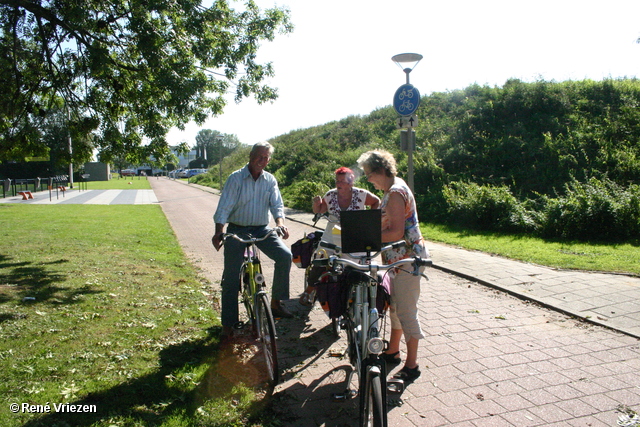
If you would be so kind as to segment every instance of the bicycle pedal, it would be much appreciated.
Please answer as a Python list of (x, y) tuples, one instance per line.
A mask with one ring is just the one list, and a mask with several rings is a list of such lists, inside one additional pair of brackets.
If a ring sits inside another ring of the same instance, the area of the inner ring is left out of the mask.
[(402, 393), (404, 390), (404, 381), (401, 379), (395, 378), (391, 378), (387, 380), (387, 391), (391, 393)]
[(404, 403), (402, 399), (400, 398), (388, 398), (386, 402), (388, 407), (399, 407), (403, 406)]
[(332, 393), (331, 396), (331, 401), (335, 403), (339, 403), (344, 402), (356, 396), (357, 393), (353, 390), (346, 390), (345, 392), (339, 393)]
[(243, 330), (245, 327), (245, 323), (241, 321), (239, 321), (233, 325), (233, 329), (236, 330)]

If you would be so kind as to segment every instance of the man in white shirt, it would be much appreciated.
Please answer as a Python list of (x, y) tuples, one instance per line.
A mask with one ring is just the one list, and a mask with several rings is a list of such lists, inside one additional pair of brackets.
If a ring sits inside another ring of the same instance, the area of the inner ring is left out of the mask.
[[(212, 242), (217, 251), (222, 246), (221, 237), (224, 232), (224, 226), (228, 223), (227, 232), (242, 235), (250, 234), (254, 237), (263, 237), (269, 230), (269, 212), (274, 217), (277, 227), (281, 228), (285, 240), (290, 236), (288, 230), (284, 223), (284, 205), (275, 176), (264, 170), (268, 164), (274, 149), (268, 142), (254, 144), (250, 154), (249, 163), (243, 168), (232, 173), (226, 181), (217, 209), (214, 215), (215, 231)], [(233, 238), (225, 241), (224, 256), (224, 270), (221, 285), (222, 289), (221, 314), (224, 340), (232, 335), (232, 327), (238, 320), (238, 311), (239, 275), (242, 262), (244, 245)], [(289, 277), (292, 259), (290, 250), (279, 237), (272, 235), (258, 244), (259, 249), (275, 262), (271, 303), (274, 317), (290, 318), (293, 316), (280, 301), (289, 298)]]

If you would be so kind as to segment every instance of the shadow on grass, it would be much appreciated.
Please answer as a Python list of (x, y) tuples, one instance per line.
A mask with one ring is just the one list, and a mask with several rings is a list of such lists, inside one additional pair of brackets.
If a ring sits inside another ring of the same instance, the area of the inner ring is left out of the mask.
[[(100, 392), (93, 393), (82, 399), (67, 403), (76, 407), (95, 407), (95, 413), (51, 413), (24, 423), (24, 427), (63, 426), (89, 426), (110, 421), (116, 423), (124, 418), (127, 425), (160, 425), (173, 417), (191, 419), (194, 426), (198, 423), (192, 418), (206, 399), (221, 398), (233, 399), (234, 387), (246, 377), (242, 372), (255, 363), (251, 358), (242, 360), (236, 353), (236, 349), (218, 344), (221, 327), (214, 327), (207, 330), (207, 336), (201, 339), (186, 341), (165, 348), (159, 352), (159, 367), (155, 372), (123, 383)], [(172, 385), (170, 378), (175, 378), (189, 366), (197, 366), (204, 364), (211, 364), (200, 384), (188, 391)], [(253, 414), (258, 413), (264, 406), (265, 402), (255, 402), (246, 413)]]
[[(66, 305), (78, 303), (77, 296), (100, 292), (86, 286), (79, 288), (71, 288), (60, 286), (67, 278), (66, 274), (55, 271), (54, 266), (70, 262), (64, 259), (48, 262), (12, 262), (13, 258), (7, 255), (0, 255), (0, 304), (12, 301), (23, 303), (42, 303), (46, 302)], [(0, 323), (7, 320), (15, 319), (14, 314), (0, 313)]]
[[(265, 372), (261, 354), (255, 342), (248, 334), (221, 345), (218, 341), (222, 328), (217, 326), (207, 329), (207, 336), (170, 345), (160, 351), (158, 368), (152, 373), (122, 383), (71, 402), (63, 402), (78, 408), (87, 405), (95, 405), (96, 413), (55, 413), (43, 414), (25, 423), (23, 427), (78, 426), (104, 425), (124, 423), (128, 425), (162, 425), (172, 420), (179, 425), (198, 425), (203, 418), (205, 425), (284, 425), (294, 425), (300, 416), (288, 413), (291, 406), (300, 407), (302, 403), (293, 398), (299, 386), (292, 385), (274, 394), (264, 388)], [(277, 320), (279, 333), (278, 342), (282, 381), (291, 380), (302, 368), (301, 363), (305, 361), (305, 367), (312, 365), (337, 340), (330, 330), (330, 324), (321, 329), (308, 329), (308, 325), (300, 318)], [(227, 403), (234, 400), (241, 401), (244, 393), (237, 390), (237, 386), (248, 388), (257, 393), (257, 400), (240, 409), (237, 415), (244, 418), (224, 420), (225, 414), (215, 414), (215, 421), (202, 417), (199, 408), (205, 407), (207, 402), (214, 399), (226, 399)], [(342, 389), (332, 370), (304, 391), (311, 395), (315, 393), (326, 394), (328, 385), (332, 392)], [(206, 365), (207, 369), (197, 385), (177, 385), (177, 381), (172, 381), (192, 368)], [(322, 406), (322, 401), (313, 400), (306, 405), (317, 403)], [(325, 408), (313, 408), (318, 412), (325, 412)]]

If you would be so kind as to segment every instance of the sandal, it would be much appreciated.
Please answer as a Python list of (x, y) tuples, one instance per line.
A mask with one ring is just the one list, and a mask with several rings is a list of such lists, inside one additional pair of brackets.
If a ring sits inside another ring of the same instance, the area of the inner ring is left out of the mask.
[(405, 382), (412, 382), (420, 376), (421, 372), (418, 365), (414, 368), (409, 368), (405, 365), (394, 377), (394, 378), (403, 380)]
[(396, 365), (400, 363), (401, 363), (402, 359), (399, 355), (399, 350), (398, 352), (392, 353), (383, 353), (381, 354), (381, 358), (389, 365)]
[(315, 300), (315, 297), (314, 292), (308, 293), (309, 292), (305, 292), (300, 296), (299, 301), (299, 303), (304, 306), (312, 306)]

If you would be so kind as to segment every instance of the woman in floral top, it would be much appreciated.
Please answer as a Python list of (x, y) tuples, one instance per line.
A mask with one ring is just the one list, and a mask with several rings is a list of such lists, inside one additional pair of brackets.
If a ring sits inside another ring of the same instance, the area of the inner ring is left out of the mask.
[[(348, 210), (362, 210), (368, 207), (375, 209), (379, 208), (380, 200), (377, 196), (365, 189), (354, 187), (355, 175), (353, 171), (346, 167), (340, 167), (335, 172), (335, 178), (336, 188), (328, 191), (323, 197), (317, 196), (313, 197), (313, 203), (312, 208), (314, 213), (329, 213), (329, 220), (323, 234), (322, 240), (340, 246), (339, 236), (333, 236), (333, 228), (340, 223), (340, 212)], [(313, 292), (314, 289), (313, 284), (308, 284), (307, 288), (298, 301), (304, 305), (308, 306), (313, 304), (314, 297)]]
[[(382, 213), (382, 242), (390, 242), (405, 240), (406, 244), (403, 248), (386, 250), (382, 254), (382, 261), (387, 264), (403, 259), (416, 256), (426, 258), (428, 254), (420, 231), (414, 196), (405, 181), (396, 176), (396, 163), (394, 157), (386, 151), (376, 150), (365, 153), (357, 160), (366, 175), (367, 179), (375, 188), (384, 192), (381, 205)], [(407, 353), (404, 366), (396, 376), (407, 381), (412, 381), (420, 376), (420, 372), (417, 357), (419, 340), (424, 338), (418, 317), (417, 305), (420, 294), (420, 276), (415, 276), (403, 270), (391, 272), (391, 307), (390, 311), (391, 331), (389, 347), (382, 357), (390, 364), (397, 364), (401, 363), (400, 352), (400, 340), (404, 333)]]

